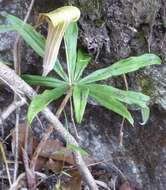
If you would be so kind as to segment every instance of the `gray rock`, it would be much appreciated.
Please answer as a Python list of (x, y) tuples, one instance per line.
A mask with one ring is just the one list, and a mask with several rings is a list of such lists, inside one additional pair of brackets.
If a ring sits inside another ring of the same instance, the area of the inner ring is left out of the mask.
[[(86, 114), (86, 119), (84, 123), (78, 128), (79, 134), (83, 138), (81, 142), (85, 149), (89, 150), (93, 158), (97, 161), (106, 160), (106, 167), (110, 172), (122, 177), (126, 176), (129, 180), (136, 184), (137, 189), (156, 190), (164, 190), (166, 185), (165, 179), (166, 177), (166, 170), (164, 169), (166, 166), (166, 155), (165, 153), (166, 149), (165, 145), (166, 141), (165, 139), (166, 131), (166, 120), (164, 114), (159, 113), (152, 109), (151, 117), (149, 123), (145, 126), (139, 126), (138, 122), (140, 119), (140, 115), (135, 114), (136, 125), (134, 129), (125, 122), (123, 147), (119, 147), (118, 140), (120, 125), (119, 118), (110, 112), (98, 107), (93, 106), (94, 110), (90, 109)], [(124, 176), (121, 175), (117, 168), (122, 172)], [(160, 115), (160, 120), (155, 118)]]
[[(0, 33), (0, 59), (3, 60), (8, 61), (12, 61), (12, 51), (13, 47), (16, 37), (16, 33), (14, 32), (8, 32), (6, 33)], [(27, 3), (29, 2), (26, 2), (19, 0), (8, 1), (2, 0), (0, 4), (1, 16), (5, 11), (18, 17), (23, 19), (27, 11), (28, 4)], [(2, 24), (7, 24), (6, 20), (5, 19), (1, 19), (0, 22)]]
[[(164, 112), (159, 113), (158, 108), (163, 111), (166, 110), (166, 100), (165, 96), (166, 90), (166, 52), (165, 23), (163, 18), (165, 17), (164, 8), (166, 6), (164, 1), (149, 1), (144, 0), (138, 1), (132, 1), (128, 0), (124, 1), (120, 0), (115, 1), (111, 0), (97, 1), (76, 1), (70, 1), (81, 8), (82, 12), (82, 18), (79, 23), (81, 32), (80, 40), (80, 44), (96, 57), (95, 51), (89, 51), (89, 44), (95, 49), (101, 49), (97, 61), (100, 67), (109, 65), (118, 60), (133, 55), (139, 55), (147, 52), (151, 52), (155, 53), (161, 57), (163, 62), (161, 66), (157, 66), (149, 67), (133, 74), (128, 74), (128, 81), (130, 89), (141, 91), (152, 97), (151, 105), (157, 105), (157, 109), (152, 111), (150, 121), (146, 126), (140, 127), (138, 123), (141, 121), (140, 115), (135, 114), (137, 127), (133, 129), (125, 126), (124, 145), (123, 149), (118, 148), (118, 138), (120, 123), (120, 119), (112, 116), (108, 110), (101, 110), (95, 106), (90, 106), (96, 109), (92, 114), (92, 110), (88, 111), (85, 117), (85, 121), (79, 129), (80, 133), (83, 138), (83, 144), (97, 160), (105, 159), (111, 160), (107, 165), (108, 169), (113, 164), (117, 165), (120, 170), (131, 180), (137, 183), (137, 187), (141, 189), (152, 190), (165, 190), (166, 185), (165, 181), (166, 175), (164, 168), (166, 167), (165, 144), (165, 131), (166, 133)], [(106, 50), (100, 40), (106, 37), (108, 44), (104, 46), (109, 48), (110, 52)], [(121, 86), (121, 78), (114, 81), (114, 85)], [(100, 30), (102, 24), (105, 28), (104, 37)], [(95, 71), (94, 65), (90, 69)]]
[[(79, 42), (79, 46), (84, 48), (94, 57), (94, 61), (87, 73), (102, 67), (109, 65), (118, 60), (132, 55), (136, 55), (151, 51), (161, 56), (164, 64), (160, 66), (148, 67), (147, 69), (128, 75), (128, 80), (130, 88), (144, 92), (152, 97), (151, 105), (158, 105), (152, 111), (150, 120), (146, 126), (140, 126), (139, 123), (141, 119), (140, 114), (134, 112), (136, 128), (133, 128), (125, 123), (124, 136), (124, 147), (118, 147), (118, 138), (121, 118), (108, 110), (95, 105), (92, 105), (87, 108), (83, 123), (78, 127), (78, 131), (82, 138), (81, 145), (90, 152), (93, 157), (98, 161), (102, 159), (109, 160), (106, 164), (106, 167), (111, 174), (115, 175), (120, 175), (118, 170), (113, 167), (115, 164), (127, 178), (135, 183), (138, 188), (149, 190), (165, 190), (166, 184), (166, 150), (165, 145), (166, 127), (166, 121), (164, 112), (159, 112), (158, 107), (162, 110), (166, 110), (166, 68), (165, 64), (166, 60), (165, 31), (164, 1), (152, 1), (148, 0), (134, 1), (128, 0), (124, 1), (120, 0), (97, 0), (93, 1), (83, 0), (71, 0), (70, 3), (79, 6), (82, 12), (82, 17), (79, 23), (80, 33)], [(0, 6), (0, 10), (5, 10), (18, 16), (21, 18), (25, 15), (29, 2), (25, 1), (17, 0), (10, 1), (2, 0)], [(8, 60), (12, 60), (11, 50), (15, 39), (15, 33), (9, 33), (1, 35), (0, 52), (0, 59)], [(23, 52), (25, 56), (25, 63), (29, 63), (25, 70), (36, 73), (33, 66), (37, 63), (35, 57), (30, 57), (33, 53), (31, 49)], [(55, 1), (38, 1), (36, 6), (39, 11), (53, 10)], [(107, 81), (108, 84), (113, 84), (121, 87), (123, 82), (121, 78)], [(6, 128), (14, 126), (15, 117), (12, 115), (5, 124)], [(4, 105), (6, 101), (6, 96), (1, 91), (0, 103)], [(11, 97), (11, 93), (5, 92)], [(24, 115), (21, 120), (25, 120)], [(38, 128), (36, 131), (40, 133)]]
[[(137, 80), (138, 88), (145, 93), (148, 93), (149, 96), (151, 96), (152, 104), (154, 104), (158, 105), (159, 109), (165, 111), (166, 111), (166, 65), (164, 64), (160, 65), (162, 66), (155, 66), (148, 69), (146, 69), (139, 75), (137, 75)], [(141, 82), (142, 80), (142, 84)]]

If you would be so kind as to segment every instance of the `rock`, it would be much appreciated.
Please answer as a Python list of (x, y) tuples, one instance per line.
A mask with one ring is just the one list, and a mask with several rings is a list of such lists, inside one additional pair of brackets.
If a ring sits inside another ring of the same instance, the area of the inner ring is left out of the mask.
[[(137, 128), (126, 127), (125, 123), (124, 148), (118, 148), (118, 138), (120, 123), (121, 120), (113, 115), (108, 110), (92, 106), (89, 107), (84, 121), (79, 129), (84, 147), (91, 151), (93, 157), (99, 160), (110, 160), (106, 166), (112, 172), (111, 166), (114, 164), (131, 180), (135, 182), (138, 189), (155, 190), (157, 189), (164, 190), (166, 185), (164, 181), (166, 177), (166, 170), (160, 168), (166, 168), (166, 158), (164, 154), (166, 150), (164, 146), (165, 142), (164, 138), (166, 129), (165, 124), (164, 113), (159, 111), (165, 110), (166, 101), (165, 97), (166, 89), (166, 83), (165, 79), (166, 73), (166, 45), (165, 30), (166, 28), (164, 20), (165, 15), (164, 11), (166, 6), (164, 1), (153, 1), (147, 0), (135, 1), (125, 0), (127, 1), (117, 0), (118, 1), (108, 0), (100, 1), (72, 0), (71, 3), (78, 6), (82, 12), (82, 17), (79, 23), (81, 32), (80, 39), (80, 46), (86, 48), (95, 58), (97, 54), (95, 50), (100, 50), (97, 59), (98, 67), (101, 68), (104, 66), (109, 65), (118, 60), (133, 55), (139, 55), (148, 52), (155, 53), (161, 57), (163, 62), (161, 66), (153, 66), (134, 73), (128, 74), (128, 81), (130, 89), (141, 91), (152, 97), (151, 106), (155, 106), (152, 110), (150, 120), (146, 126), (140, 126), (140, 114), (135, 113), (136, 123)], [(104, 25), (104, 36), (99, 28)], [(100, 42), (105, 38), (108, 43)], [(94, 65), (89, 69), (96, 70)], [(104, 47), (108, 47), (109, 51)], [(117, 84), (120, 80), (113, 84)], [(94, 111), (90, 110), (94, 107)]]
[[(136, 81), (135, 79), (136, 85), (138, 87), (135, 87), (144, 93), (150, 96), (151, 98), (151, 105), (157, 105), (160, 110), (165, 111), (166, 111), (166, 77), (165, 79), (166, 73), (166, 68), (165, 64), (160, 65), (162, 66), (156, 66), (146, 69), (140, 73), (136, 75)], [(134, 86), (134, 83), (133, 84)]]
[[(12, 53), (13, 45), (15, 41), (16, 37), (17, 34), (14, 32), (8, 32), (6, 33), (0, 33), (0, 54), (1, 60), (12, 61)], [(0, 8), (1, 14), (2, 16), (4, 11), (5, 11), (9, 13), (13, 14), (21, 18), (24, 18), (25, 15), (27, 10), (27, 3), (23, 1), (19, 0), (13, 0), (12, 2), (4, 0), (2, 0), (0, 4)], [(1, 18), (0, 23), (1, 24), (7, 24), (7, 23), (5, 19), (2, 20)]]
[[(136, 189), (156, 190), (157, 189), (164, 190), (166, 185), (165, 179), (166, 177), (166, 153), (165, 155), (166, 149), (165, 145), (166, 141), (165, 139), (166, 131), (166, 123), (165, 114), (162, 114), (155, 110), (156, 109), (151, 110), (151, 115), (150, 120), (146, 126), (140, 126), (139, 123), (141, 118), (139, 113), (135, 113), (135, 126), (134, 128), (130, 126), (125, 122), (124, 130), (124, 134), (123, 147), (119, 147), (118, 141), (120, 126), (120, 118), (115, 114), (111, 114), (111, 112), (103, 108), (96, 106), (92, 106), (87, 110), (84, 121), (81, 125), (81, 127), (78, 127), (79, 135), (83, 138), (81, 142), (84, 148), (90, 151), (93, 158), (97, 161), (105, 160), (105, 168), (112, 174), (116, 176), (118, 175), (123, 181), (126, 178), (133, 183)], [(160, 115), (160, 119), (158, 118)]]
[[(128, 74), (128, 81), (130, 88), (141, 91), (152, 97), (151, 105), (153, 106), (150, 119), (146, 126), (140, 126), (139, 123), (141, 120), (140, 113), (133, 112), (135, 119), (135, 128), (128, 126), (127, 122), (125, 123), (124, 134), (124, 147), (119, 147), (118, 142), (118, 138), (121, 121), (120, 117), (108, 110), (98, 106), (91, 105), (87, 108), (83, 123), (78, 127), (78, 131), (82, 138), (81, 144), (92, 153), (90, 154), (98, 161), (103, 159), (107, 161), (105, 166), (110, 173), (122, 179), (127, 177), (129, 180), (133, 181), (137, 189), (156, 190), (165, 190), (166, 184), (166, 149), (165, 145), (166, 127), (166, 120), (163, 110), (166, 110), (166, 100), (165, 96), (166, 90), (166, 60), (165, 31), (166, 27), (165, 20), (165, 2), (156, 0), (152, 1), (148, 0), (134, 1), (128, 0), (124, 1), (120, 0), (96, 0), (92, 1), (84, 0), (70, 0), (69, 3), (80, 7), (82, 12), (82, 16), (79, 22), (80, 33), (79, 40), (79, 46), (86, 49), (94, 58), (94, 62), (89, 68), (87, 74), (92, 71), (109, 65), (118, 60), (133, 55), (138, 55), (147, 52), (152, 52), (161, 56), (164, 63), (160, 66), (149, 67), (141, 71), (132, 74)], [(12, 60), (12, 55), (11, 53), (16, 34), (14, 32), (0, 35), (0, 59), (8, 60)], [(1, 0), (0, 9), (5, 10), (23, 18), (27, 9), (27, 1), (15, 0), (11, 1)], [(37, 73), (38, 69), (35, 62), (39, 62), (42, 66), (42, 60), (37, 61), (33, 51), (28, 48), (24, 52), (23, 62), (27, 63), (24, 70), (30, 73)], [(46, 12), (66, 3), (69, 1), (61, 1), (47, 0), (41, 1), (37, 0), (35, 7), (39, 12)], [(112, 84), (123, 87), (123, 82), (120, 77), (106, 82)], [(13, 126), (15, 117), (12, 115), (5, 124), (5, 128)], [(2, 98), (0, 98), (0, 103), (4, 104), (6, 96), (0, 91)], [(5, 92), (11, 97), (11, 93)], [(37, 128), (36, 131), (40, 133)]]
[[(42, 64), (37, 65), (36, 63), (40, 61), (41, 63), (42, 61), (41, 60), (33, 51), (28, 45), (24, 43), (24, 41), (23, 40), (21, 51), (22, 55), (26, 55), (24, 56), (22, 56), (22, 63), (21, 61), (22, 72), (28, 72), (28, 71), (30, 68), (32, 72), (38, 72), (40, 69), (41, 71)], [(12, 63), (13, 63), (13, 49), (14, 43), (18, 34), (15, 32), (9, 32), (5, 33), (0, 33), (0, 60), (8, 61)], [(26, 1), (16, 0), (10, 1), (2, 0), (1, 4), (0, 5), (0, 11), (1, 11), (0, 15), (3, 15), (4, 12), (9, 12), (7, 13), (12, 14), (20, 18), (20, 19), (24, 19), (25, 16), (29, 7), (30, 1)], [(28, 23), (34, 22), (35, 19), (34, 18), (33, 9), (30, 18), (29, 16)], [(3, 19), (0, 20), (0, 24), (8, 24), (4, 17)]]

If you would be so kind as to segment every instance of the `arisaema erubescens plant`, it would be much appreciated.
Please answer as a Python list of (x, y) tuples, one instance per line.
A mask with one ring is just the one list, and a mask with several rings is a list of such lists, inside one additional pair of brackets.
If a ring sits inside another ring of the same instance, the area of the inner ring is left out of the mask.
[[(90, 56), (77, 47), (78, 29), (76, 21), (79, 19), (80, 14), (78, 9), (74, 7), (68, 6), (47, 14), (41, 14), (40, 19), (46, 18), (49, 22), (49, 26), (46, 43), (43, 36), (34, 29), (31, 25), (23, 23), (20, 19), (8, 14), (6, 16), (10, 24), (7, 26), (0, 26), (0, 31), (4, 32), (12, 30), (18, 31), (24, 39), (34, 50), (37, 53), (44, 58), (43, 76), (31, 75), (22, 75), (23, 79), (32, 85), (37, 85), (48, 87), (53, 89), (46, 90), (41, 94), (34, 97), (28, 109), (28, 120), (30, 124), (36, 115), (51, 102), (68, 93), (70, 89), (74, 107), (76, 120), (79, 124), (81, 122), (84, 114), (88, 99), (88, 97), (92, 97), (97, 102), (108, 109), (113, 111), (125, 118), (133, 125), (134, 122), (132, 117), (126, 106), (126, 104), (138, 106), (141, 111), (144, 125), (146, 123), (149, 117), (149, 112), (148, 103), (150, 99), (149, 97), (139, 92), (121, 90), (112, 86), (97, 83), (98, 81), (102, 81), (112, 77), (132, 72), (149, 65), (160, 64), (161, 62), (160, 58), (153, 54), (145, 54), (138, 56), (130, 57), (126, 59), (123, 59), (105, 68), (97, 70), (86, 76), (83, 76), (83, 72), (90, 62)], [(61, 63), (58, 61), (57, 56), (62, 38), (64, 39), (67, 69), (63, 68)], [(58, 77), (54, 78), (46, 75), (52, 70), (56, 73)]]

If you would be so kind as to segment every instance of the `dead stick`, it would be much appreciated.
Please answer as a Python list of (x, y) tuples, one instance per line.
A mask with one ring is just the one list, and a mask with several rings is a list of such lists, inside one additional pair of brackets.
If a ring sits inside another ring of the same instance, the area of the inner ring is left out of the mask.
[(2, 157), (4, 161), (6, 168), (7, 175), (8, 177), (10, 187), (12, 185), (10, 173), (7, 161), (5, 153), (3, 146), (3, 145), (0, 141), (0, 151), (2, 155)]
[(6, 109), (2, 111), (1, 116), (0, 120), (1, 118), (2, 120), (3, 121), (8, 118), (9, 115), (18, 108), (24, 105), (26, 102), (24, 98), (22, 98), (22, 100), (15, 102), (15, 101), (9, 105)]
[[(37, 159), (41, 151), (43, 146), (44, 146), (46, 142), (53, 130), (53, 128), (51, 127), (49, 127), (44, 134), (34, 153), (31, 160), (30, 167), (33, 171), (35, 170)], [(59, 118), (63, 110), (72, 94), (72, 90), (70, 87), (65, 97), (56, 113), (57, 118)]]
[(24, 165), (26, 173), (26, 175), (28, 186), (30, 190), (35, 190), (35, 188), (34, 188), (36, 184), (36, 180), (35, 173), (30, 169), (29, 164), (29, 160), (27, 152), (25, 152), (25, 151), (22, 147), (22, 152)]
[(72, 94), (72, 90), (70, 87), (69, 90), (68, 90), (66, 95), (61, 104), (56, 113), (57, 118), (59, 118), (67, 103)]
[[(0, 67), (0, 80), (5, 81), (10, 87), (11, 85), (13, 90), (14, 89), (16, 93), (24, 95), (31, 99), (36, 95), (36, 92), (12, 70), (7, 65), (1, 64)], [(42, 112), (49, 122), (54, 126), (57, 131), (63, 138), (64, 139), (71, 144), (78, 146), (78, 144), (77, 142), (71, 134), (64, 128), (62, 124), (54, 114), (47, 108), (45, 108)], [(81, 175), (91, 190), (98, 190), (98, 188), (94, 179), (88, 168), (85, 163), (79, 152), (74, 152), (74, 156), (76, 164), (81, 174)]]
[(34, 153), (31, 160), (30, 165), (30, 169), (31, 167), (32, 171), (36, 171), (35, 170), (37, 159), (43, 147), (46, 143), (46, 142), (53, 130), (53, 128), (51, 127), (49, 127), (44, 134)]
[[(15, 71), (19, 76), (21, 73), (21, 69), (20, 65), (21, 63), (21, 53), (20, 51), (22, 42), (21, 38), (22, 37), (18, 34), (16, 38), (16, 40), (14, 44), (13, 54), (14, 60), (14, 65)], [(16, 111), (16, 121), (15, 126), (16, 136), (16, 140), (14, 152), (15, 161), (14, 168), (13, 182), (15, 182), (17, 177), (18, 169), (18, 144), (19, 138), (18, 140), (19, 128), (19, 122), (20, 108), (17, 108)], [(29, 17), (35, 0), (31, 0), (28, 10), (24, 18), (24, 23), (26, 23)], [(15, 93), (14, 95), (14, 101), (20, 100), (19, 99), (19, 98)]]

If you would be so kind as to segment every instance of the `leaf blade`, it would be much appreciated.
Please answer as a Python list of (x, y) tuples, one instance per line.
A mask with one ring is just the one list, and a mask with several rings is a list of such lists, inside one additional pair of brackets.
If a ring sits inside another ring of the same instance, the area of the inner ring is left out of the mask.
[(76, 121), (79, 123), (81, 123), (85, 110), (85, 108), (86, 106), (89, 93), (89, 89), (87, 88), (81, 88), (77, 86), (75, 86), (73, 90), (73, 100), (75, 113)]
[(157, 56), (153, 54), (144, 54), (144, 55), (132, 57), (125, 59), (123, 59), (106, 68), (98, 70), (92, 73), (86, 77), (80, 80), (80, 83), (85, 84), (107, 79), (108, 78), (113, 76), (117, 76), (123, 74), (124, 74), (135, 71), (143, 67), (150, 65), (159, 64), (161, 63), (161, 59)]
[(88, 156), (89, 155), (83, 148), (76, 146), (73, 144), (68, 144), (67, 147), (68, 148), (72, 150), (73, 151), (78, 152), (83, 156)]
[(77, 24), (76, 22), (72, 22), (74, 23), (70, 23), (65, 32), (64, 38), (66, 54), (68, 70), (68, 74), (71, 81), (74, 79), (74, 73), (76, 64), (77, 48), (78, 29)]
[(67, 81), (68, 79), (67, 75), (60, 63), (58, 59), (57, 59), (53, 69), (63, 80)]
[(110, 97), (112, 97), (122, 102), (132, 105), (134, 104), (140, 107), (146, 107), (146, 102), (147, 104), (150, 100), (149, 96), (147, 96), (139, 92), (130, 91), (130, 90), (127, 91), (116, 88), (111, 86), (99, 84), (91, 84), (89, 85), (85, 85), (92, 91), (97, 93), (99, 92), (104, 95), (106, 94), (107, 95)]
[(100, 104), (108, 109), (112, 110), (113, 112), (117, 113), (128, 120), (132, 126), (134, 123), (134, 121), (130, 113), (127, 109), (126, 106), (125, 106), (117, 100), (109, 97), (109, 96), (101, 94), (100, 92), (96, 93), (97, 92), (93, 93), (93, 91), (90, 91), (90, 95), (96, 102), (100, 103)]
[(89, 63), (91, 59), (91, 58), (88, 54), (84, 52), (80, 49), (78, 49), (77, 58), (76, 67), (74, 75), (74, 80), (79, 80), (82, 75), (82, 74), (84, 70), (87, 66)]
[(67, 85), (67, 83), (65, 83), (65, 82), (51, 77), (47, 77), (35, 75), (31, 75), (25, 74), (23, 75), (22, 76), (22, 77), (25, 81), (31, 85), (37, 85), (49, 87), (59, 87), (65, 85)]
[(45, 42), (45, 38), (39, 33), (29, 24), (25, 23), (20, 19), (12, 15), (8, 14), (6, 16), (7, 19), (15, 30), (19, 33), (26, 42), (27, 44), (31, 46), (34, 51), (39, 55), (43, 57), (44, 55)]
[(149, 118), (150, 113), (150, 109), (147, 107), (143, 108), (141, 110), (142, 119), (142, 123), (139, 124), (144, 125), (147, 123), (147, 122)]
[(42, 94), (35, 96), (32, 100), (28, 109), (27, 120), (28, 118), (28, 123), (31, 124), (31, 123), (37, 114), (43, 109), (52, 101), (57, 99), (61, 96), (63, 95), (66, 90), (66, 87), (61, 87), (51, 90), (45, 90)]
[(0, 25), (0, 33), (8, 32), (13, 31), (15, 31), (15, 28), (13, 26), (7, 25)]

